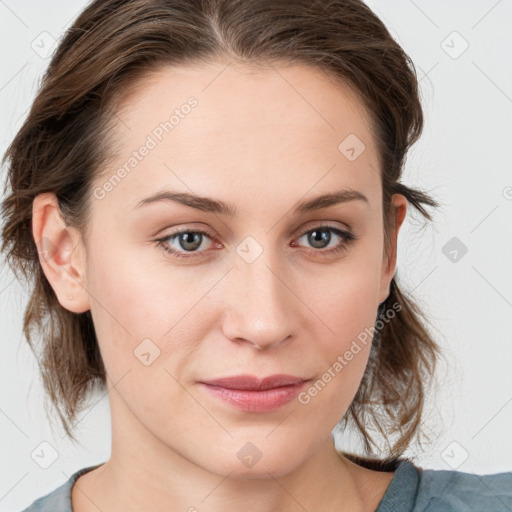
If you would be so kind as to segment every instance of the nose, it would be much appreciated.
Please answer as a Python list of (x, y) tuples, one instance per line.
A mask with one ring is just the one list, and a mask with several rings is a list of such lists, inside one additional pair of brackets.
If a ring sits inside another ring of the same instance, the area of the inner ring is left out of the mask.
[(228, 277), (228, 281), (224, 290), (228, 299), (224, 318), (223, 331), (225, 336), (234, 342), (249, 344), (259, 350), (266, 350), (290, 340), (293, 334), (294, 312), (297, 301), (293, 291), (294, 287), (289, 281), (290, 277), (262, 253), (255, 262), (249, 263), (238, 257), (235, 264)]

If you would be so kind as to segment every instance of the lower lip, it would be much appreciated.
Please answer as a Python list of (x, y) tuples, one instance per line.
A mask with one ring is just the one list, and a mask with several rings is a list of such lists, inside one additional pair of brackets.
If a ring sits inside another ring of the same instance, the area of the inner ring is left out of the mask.
[(274, 411), (294, 399), (305, 386), (308, 381), (304, 381), (293, 385), (289, 385), (260, 391), (256, 390), (243, 390), (231, 389), (200, 383), (202, 387), (215, 396), (246, 412), (269, 412)]

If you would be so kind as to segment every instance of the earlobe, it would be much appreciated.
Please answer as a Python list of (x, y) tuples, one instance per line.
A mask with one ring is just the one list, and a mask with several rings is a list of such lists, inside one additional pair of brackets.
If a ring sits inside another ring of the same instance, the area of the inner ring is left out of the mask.
[(390, 291), (390, 285), (396, 270), (398, 237), (399, 231), (405, 219), (407, 210), (407, 199), (401, 194), (394, 194), (392, 198), (392, 202), (395, 209), (394, 214), (394, 225), (390, 231), (389, 236), (389, 246), (388, 250), (384, 250), (384, 255), (381, 276), (381, 293), (379, 303), (383, 303), (389, 295)]
[(33, 202), (32, 215), (32, 234), (38, 250), (40, 264), (61, 305), (70, 311), (77, 313), (81, 313), (90, 309), (89, 295), (86, 290), (85, 273), (85, 253), (80, 235), (75, 229), (68, 227), (62, 217), (56, 196), (52, 193), (44, 193), (37, 195)]

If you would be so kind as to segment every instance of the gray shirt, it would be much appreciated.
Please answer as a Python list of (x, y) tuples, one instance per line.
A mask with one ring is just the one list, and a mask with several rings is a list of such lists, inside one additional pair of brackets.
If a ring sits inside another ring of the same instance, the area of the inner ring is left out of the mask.
[[(406, 458), (399, 458), (385, 466), (385, 471), (396, 471), (378, 507), (375, 512), (512, 512), (512, 472), (499, 473), (488, 475), (480, 475), (458, 471), (422, 469)], [(100, 464), (79, 469), (62, 485), (46, 495), (36, 500), (21, 512), (72, 512), (71, 503), (71, 488), (79, 476), (100, 466)]]

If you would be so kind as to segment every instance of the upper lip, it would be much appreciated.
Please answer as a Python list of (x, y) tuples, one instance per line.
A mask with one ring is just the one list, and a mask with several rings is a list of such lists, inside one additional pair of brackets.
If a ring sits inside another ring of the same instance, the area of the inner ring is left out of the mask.
[(242, 375), (226, 377), (207, 381), (200, 381), (203, 383), (209, 385), (222, 387), (230, 389), (245, 390), (265, 390), (284, 386), (297, 384), (310, 379), (283, 374), (277, 374), (265, 377), (260, 377), (252, 375)]

